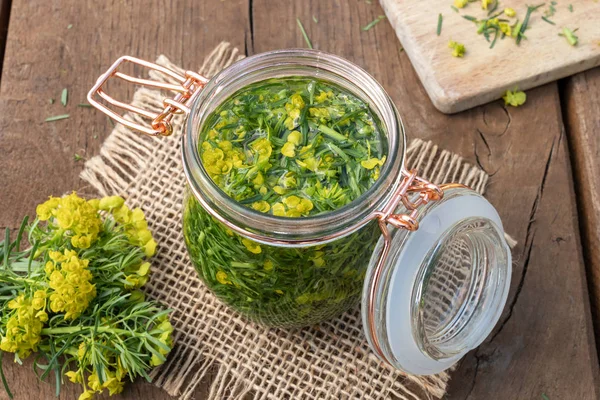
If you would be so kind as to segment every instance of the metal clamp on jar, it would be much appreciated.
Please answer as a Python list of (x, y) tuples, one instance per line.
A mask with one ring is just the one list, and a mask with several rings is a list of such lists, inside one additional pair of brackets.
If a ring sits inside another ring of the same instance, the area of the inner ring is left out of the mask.
[[(174, 114), (183, 113), (188, 116), (182, 140), (182, 159), (189, 190), (184, 203), (184, 234), (191, 258), (202, 279), (219, 298), (251, 319), (272, 326), (310, 325), (335, 316), (355, 306), (361, 299), (365, 335), (377, 356), (396, 367), (413, 374), (433, 374), (448, 368), (487, 337), (498, 320), (507, 298), (511, 273), (511, 257), (499, 216), (493, 206), (475, 191), (458, 184), (434, 185), (404, 167), (406, 144), (405, 132), (399, 115), (390, 98), (374, 78), (357, 66), (337, 56), (314, 50), (280, 50), (257, 55), (239, 61), (209, 80), (191, 71), (182, 76), (163, 67), (130, 57), (122, 57), (98, 80), (87, 96), (91, 104), (126, 126), (151, 136), (172, 135), (171, 120)], [(289, 218), (262, 213), (237, 202), (222, 191), (209, 176), (198, 153), (202, 140), (200, 134), (207, 120), (217, 107), (241, 89), (268, 79), (286, 77), (307, 77), (329, 82), (361, 99), (380, 120), (387, 140), (385, 147), (387, 159), (376, 182), (356, 200), (334, 211), (300, 218)], [(220, 262), (249, 267), (265, 263), (264, 269), (257, 272), (273, 281), (282, 280), (297, 282), (298, 292), (292, 298), (281, 293), (252, 296), (241, 279), (236, 285), (216, 275), (206, 260), (213, 250), (202, 245), (207, 235), (223, 235)], [(164, 111), (157, 115), (113, 99), (102, 90), (103, 85), (112, 76), (133, 83), (176, 92), (174, 98), (164, 100)], [(124, 63), (134, 63), (156, 70), (176, 80), (180, 84), (168, 84), (132, 77), (118, 71)], [(330, 254), (343, 261), (343, 269), (302, 268), (302, 262), (315, 252)], [(264, 246), (259, 255), (228, 252), (227, 236), (248, 240)], [(108, 103), (152, 120), (150, 127), (138, 124), (116, 113), (99, 100), (98, 96)], [(274, 269), (266, 264), (266, 256), (294, 267)], [(304, 297), (297, 294), (319, 286), (322, 296)], [(358, 243), (362, 252), (349, 254), (348, 248)]]

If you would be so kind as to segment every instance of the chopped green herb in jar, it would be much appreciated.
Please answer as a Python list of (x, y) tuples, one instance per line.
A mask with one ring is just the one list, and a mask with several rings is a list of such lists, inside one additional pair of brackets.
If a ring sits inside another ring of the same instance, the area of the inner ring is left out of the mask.
[[(239, 91), (226, 100), (209, 116), (200, 133), (201, 142), (199, 153), (205, 169), (211, 178), (230, 198), (255, 211), (285, 218), (301, 218), (334, 211), (356, 200), (375, 183), (386, 160), (387, 140), (380, 121), (367, 104), (351, 93), (331, 83), (314, 79), (291, 77), (261, 81)], [(380, 234), (377, 224), (372, 222), (353, 234), (324, 245), (301, 248), (289, 248), (263, 245), (238, 235), (211, 217), (192, 195), (187, 194), (184, 204), (184, 235), (190, 256), (199, 274), (207, 285), (220, 299), (252, 319), (269, 325), (294, 326), (313, 324), (342, 313), (358, 303), (368, 262)]]
[(325, 245), (302, 248), (288, 248), (263, 245), (239, 236), (211, 217), (192, 195), (188, 194), (184, 203), (184, 235), (189, 254), (200, 277), (219, 299), (251, 319), (267, 325), (285, 327), (310, 325), (332, 318), (357, 305), (360, 299), (366, 270), (373, 250), (380, 236), (380, 229), (374, 221), (353, 234)]
[(255, 210), (279, 216), (300, 217), (331, 211), (350, 203), (371, 187), (378, 177), (385, 160), (383, 136), (378, 120), (365, 103), (334, 85), (316, 80), (287, 78), (268, 80), (252, 85), (237, 93), (218, 107), (206, 124), (206, 129), (201, 133), (203, 140), (200, 151), (202, 161), (211, 178), (229, 197)]

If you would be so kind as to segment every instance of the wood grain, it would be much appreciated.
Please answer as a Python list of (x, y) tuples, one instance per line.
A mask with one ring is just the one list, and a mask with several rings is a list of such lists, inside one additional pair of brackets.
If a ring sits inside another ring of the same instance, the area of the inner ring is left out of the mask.
[(592, 313), (595, 324), (596, 341), (600, 340), (600, 166), (600, 68), (596, 68), (566, 80), (563, 93), (563, 104), (569, 142), (571, 147), (575, 176), (577, 185), (576, 190), (580, 215), (580, 225), (584, 250), (584, 256), (591, 295)]
[[(279, 48), (305, 46), (300, 32), (291, 29), (281, 30), (280, 26), (293, 26), (296, 17), (301, 19), (315, 48), (338, 54), (362, 66), (379, 80), (394, 100), (402, 116), (409, 136), (431, 140), (481, 166), (492, 176), (487, 196), (498, 209), (507, 231), (520, 242), (513, 253), (515, 263), (508, 306), (496, 331), (481, 348), (470, 354), (459, 366), (450, 383), (449, 399), (540, 399), (543, 392), (551, 399), (596, 399), (599, 377), (581, 249), (571, 171), (563, 129), (557, 85), (552, 83), (530, 91), (528, 102), (519, 109), (507, 109), (498, 101), (457, 115), (447, 116), (435, 110), (389, 25), (381, 23), (365, 33), (360, 28), (382, 13), (376, 4), (314, 1), (301, 3), (283, 1), (277, 12), (278, 24), (272, 24), (273, 14), (266, 0), (254, 0), (254, 51), (260, 52)], [(319, 20), (312, 23), (312, 13)]]
[[(17, 227), (23, 215), (33, 213), (36, 205), (50, 195), (59, 195), (83, 186), (78, 176), (84, 164), (73, 160), (75, 152), (87, 158), (95, 155), (112, 126), (105, 116), (93, 109), (77, 107), (99, 75), (119, 56), (127, 54), (153, 60), (162, 53), (178, 64), (191, 68), (198, 68), (207, 54), (224, 39), (243, 49), (248, 25), (248, 3), (244, 0), (180, 1), (167, 3), (160, 1), (83, 1), (79, 0), (49, 1), (13, 0), (12, 11), (0, 95), (0, 181), (3, 188), (0, 194), (0, 226)], [(16, 399), (52, 399), (55, 385), (38, 382), (30, 367), (13, 366), (10, 356), (4, 358), (4, 366)], [(167, 399), (167, 394), (151, 385), (141, 383), (131, 386), (121, 398)], [(66, 383), (60, 397), (64, 399), (76, 399), (80, 391), (79, 387)], [(122, 99), (128, 99), (133, 88), (111, 87), (111, 93)], [(43, 123), (45, 117), (66, 113), (72, 116), (68, 119), (51, 123)], [(63, 87), (69, 91), (69, 105), (64, 109), (58, 100)], [(200, 399), (206, 396), (206, 384), (196, 395)], [(48, 102), (50, 98), (58, 99), (53, 105)], [(0, 400), (6, 396), (0, 389)]]
[[(479, 19), (488, 18), (488, 12), (481, 9), (479, 2), (471, 3), (457, 14), (450, 9), (451, 1), (439, 0), (425, 2), (417, 0), (380, 0), (387, 15), (435, 106), (444, 113), (455, 113), (500, 98), (506, 91), (517, 86), (524, 90), (600, 65), (600, 26), (598, 19), (600, 3), (586, 0), (575, 0), (568, 2), (573, 5), (573, 12), (568, 11), (566, 2), (559, 2), (551, 19), (556, 25), (552, 25), (540, 19), (549, 6), (544, 6), (531, 15), (525, 39), (518, 47), (513, 39), (497, 40), (493, 50), (483, 36), (476, 33), (476, 24), (461, 17), (469, 14)], [(518, 12), (515, 18), (524, 19), (528, 0), (511, 0), (500, 5), (498, 12), (504, 7), (512, 7)], [(565, 38), (557, 35), (563, 27), (578, 28), (579, 44), (575, 47), (569, 45)], [(454, 40), (464, 44), (467, 50), (464, 58), (454, 58), (448, 46), (449, 40)], [(443, 14), (443, 28), (440, 36), (436, 35), (438, 13)]]

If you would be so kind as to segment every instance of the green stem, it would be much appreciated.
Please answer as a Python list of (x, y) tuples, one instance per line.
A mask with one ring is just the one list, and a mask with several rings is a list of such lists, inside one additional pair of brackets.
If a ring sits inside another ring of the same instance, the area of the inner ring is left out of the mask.
[(113, 333), (119, 335), (124, 335), (143, 336), (146, 334), (145, 332), (140, 335), (128, 330), (113, 328), (106, 326), (101, 326), (97, 327), (91, 326), (75, 326), (71, 327), (49, 328), (42, 329), (41, 335), (49, 335), (70, 334), (83, 332), (89, 330), (91, 331), (94, 330), (99, 333)]
[(330, 137), (335, 140), (342, 142), (344, 142), (348, 140), (348, 138), (347, 137), (324, 125), (318, 125), (318, 130), (322, 133)]

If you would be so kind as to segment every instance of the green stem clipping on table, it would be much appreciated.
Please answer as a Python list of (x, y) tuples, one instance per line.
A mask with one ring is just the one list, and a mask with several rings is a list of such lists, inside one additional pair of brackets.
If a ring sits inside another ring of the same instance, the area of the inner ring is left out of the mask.
[[(140, 376), (149, 380), (148, 371), (163, 363), (172, 346), (172, 326), (168, 318), (169, 311), (145, 297), (139, 288), (147, 282), (150, 267), (149, 258), (154, 256), (156, 245), (141, 209), (129, 210), (121, 197), (115, 196), (99, 199), (85, 200), (73, 193), (61, 198), (51, 198), (36, 208), (37, 217), (30, 225), (25, 217), (14, 241), (10, 240), (10, 230), (0, 244), (0, 357), (6, 352), (13, 353), (15, 362), (20, 363), (34, 352), (34, 370), (41, 380), (54, 375), (57, 397), (65, 378), (84, 387), (78, 400), (87, 400), (106, 389), (110, 395), (122, 392), (125, 379), (132, 380)], [(12, 396), (0, 363), (0, 374), (8, 396)], [(26, 240), (30, 247), (20, 250)]]

